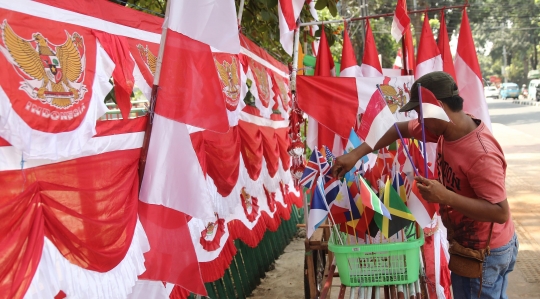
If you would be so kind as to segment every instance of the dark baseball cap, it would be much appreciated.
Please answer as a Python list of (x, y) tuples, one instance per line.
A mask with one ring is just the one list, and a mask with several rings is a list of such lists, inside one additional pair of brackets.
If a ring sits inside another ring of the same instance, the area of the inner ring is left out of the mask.
[(409, 111), (413, 109), (419, 105), (418, 90), (418, 83), (420, 83), (422, 88), (425, 88), (431, 91), (436, 98), (440, 100), (441, 99), (448, 98), (459, 94), (457, 86), (452, 76), (445, 72), (437, 71), (426, 74), (415, 81), (411, 89), (410, 99), (408, 103), (399, 110), (401, 112), (405, 112)]

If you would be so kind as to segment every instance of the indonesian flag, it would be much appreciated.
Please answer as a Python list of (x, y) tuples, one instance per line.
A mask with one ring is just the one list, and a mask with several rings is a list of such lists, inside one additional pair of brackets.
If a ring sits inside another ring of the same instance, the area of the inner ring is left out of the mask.
[(424, 23), (422, 28), (422, 32), (418, 49), (416, 70), (415, 75), (415, 80), (426, 74), (435, 71), (443, 71), (443, 66), (442, 59), (438, 48), (435, 42), (431, 28), (429, 24), (429, 20), (427, 12), (424, 17)]
[[(278, 9), (279, 22), (280, 38), (280, 42), (283, 48), (288, 54), (292, 56), (293, 51), (294, 37), (294, 31), (297, 27), (296, 25), (296, 21), (299, 17), (301, 11), (304, 4), (305, 0), (279, 0)], [(234, 1), (230, 1), (233, 6), (234, 8)]]
[(395, 118), (386, 103), (379, 90), (376, 90), (369, 101), (365, 112), (361, 119), (359, 131), (359, 137), (363, 139), (371, 148), (374, 148), (376, 144), (380, 139), (395, 123)]
[(167, 13), (168, 26), (164, 49), (162, 65), (160, 76), (167, 79), (159, 81), (160, 89), (157, 100), (156, 113), (171, 120), (218, 132), (224, 133), (228, 131), (229, 125), (226, 109), (226, 103), (212, 54), (211, 47), (223, 52), (238, 54), (240, 50), (240, 45), (234, 1), (226, 1), (210, 0), (206, 1), (192, 0), (172, 1)]
[(366, 19), (366, 30), (364, 50), (362, 61), (361, 70), (363, 77), (379, 77), (383, 76), (382, 70), (378, 56), (379, 56), (371, 28), (369, 20)]
[(491, 130), (491, 122), (486, 101), (484, 96), (482, 78), (481, 72), (478, 61), (475, 47), (466, 10), (463, 10), (463, 14), (457, 48), (457, 52), (454, 63), (459, 91), (460, 96), (464, 99), (464, 105), (463, 110), (482, 120), (487, 127)]
[[(343, 143), (341, 138), (334, 133), (330, 127), (325, 127), (317, 122), (317, 118), (307, 112), (310, 116), (308, 119), (307, 143), (310, 148), (322, 148), (323, 145), (329, 147), (332, 151), (334, 155), (342, 155), (343, 151)], [(330, 77), (335, 76), (335, 65), (333, 59), (327, 40), (325, 32), (323, 27), (321, 35), (314, 76), (323, 76)], [(332, 103), (334, 96), (331, 98), (325, 99), (321, 99), (318, 101), (325, 101), (332, 107)], [(326, 86), (326, 92), (330, 92), (332, 87), (330, 86)], [(342, 135), (338, 133), (340, 135), (344, 138), (349, 135)], [(329, 111), (327, 112), (335, 114), (337, 112)]]
[(407, 205), (411, 212), (414, 216), (419, 225), (423, 228), (429, 227), (432, 221), (433, 217), (436, 213), (438, 211), (437, 204), (429, 203), (423, 199), (418, 189), (416, 182), (413, 182), (409, 196), (407, 201)]
[(441, 12), (440, 26), (438, 38), (438, 44), (439, 51), (441, 55), (443, 66), (443, 71), (449, 74), (457, 81), (455, 72), (454, 65), (449, 43), (448, 35), (445, 18), (445, 13), (443, 9)]
[(392, 23), (391, 33), (397, 43), (402, 37), (406, 29), (410, 24), (410, 19), (407, 12), (406, 8), (406, 4), (405, 0), (398, 0)]
[(398, 48), (396, 55), (396, 57), (393, 65), (393, 69), (399, 69), (403, 68), (403, 63), (402, 52), (401, 48)]
[(347, 24), (345, 21), (344, 25), (343, 40), (343, 44), (341, 62), (341, 66), (340, 77), (361, 77), (362, 75), (361, 68), (362, 67), (358, 66), (354, 51), (348, 33), (347, 28)]
[(424, 118), (434, 118), (442, 120), (447, 122), (451, 122), (448, 116), (436, 98), (431, 91), (426, 88), (419, 87), (419, 92), (421, 96), (422, 102), (422, 112)]

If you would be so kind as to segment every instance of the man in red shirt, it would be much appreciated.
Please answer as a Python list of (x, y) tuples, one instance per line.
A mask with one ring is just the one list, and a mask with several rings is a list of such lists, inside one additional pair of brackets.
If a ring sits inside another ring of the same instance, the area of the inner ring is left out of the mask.
[[(518, 244), (506, 196), (505, 183), (506, 163), (502, 149), (487, 127), (480, 121), (462, 111), (464, 99), (459, 96), (456, 83), (449, 74), (442, 72), (432, 72), (418, 79), (411, 90), (411, 99), (399, 112), (419, 110), (418, 90), (417, 83), (433, 92), (452, 122), (447, 122), (437, 119), (424, 119), (426, 141), (437, 143), (437, 180), (416, 177), (417, 185), (424, 199), (430, 202), (440, 204), (441, 217), (448, 230), (448, 239), (453, 240), (465, 247), (475, 249), (483, 249), (489, 246), (491, 252), (484, 260), (482, 278), (468, 278), (452, 273), (453, 294), (455, 298), (478, 298), (481, 289), (481, 298), (507, 299), (506, 292), (509, 273), (513, 270), (517, 256)], [(366, 154), (387, 146), (399, 138), (395, 125), (382, 137), (372, 149), (365, 143), (347, 154), (337, 158), (332, 168), (333, 175), (340, 178)], [(400, 122), (397, 127), (404, 138), (415, 138), (421, 140), (421, 126), (418, 119), (406, 122)], [(488, 239), (492, 222), (493, 227), (489, 244)]]

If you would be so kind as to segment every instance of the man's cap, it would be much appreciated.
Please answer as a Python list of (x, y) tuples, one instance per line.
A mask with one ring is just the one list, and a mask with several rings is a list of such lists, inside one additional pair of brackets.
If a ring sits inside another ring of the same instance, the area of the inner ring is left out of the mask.
[(409, 111), (413, 109), (419, 105), (418, 88), (418, 83), (420, 83), (422, 88), (425, 88), (431, 91), (436, 98), (440, 100), (441, 99), (448, 98), (459, 94), (457, 86), (452, 76), (445, 72), (437, 71), (426, 74), (415, 81), (411, 89), (410, 99), (408, 103), (399, 110), (401, 112), (405, 112)]

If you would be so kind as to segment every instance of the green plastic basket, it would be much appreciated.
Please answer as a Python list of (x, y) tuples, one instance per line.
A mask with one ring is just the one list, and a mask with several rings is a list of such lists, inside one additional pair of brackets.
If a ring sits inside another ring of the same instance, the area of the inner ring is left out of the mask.
[(417, 281), (419, 277), (420, 261), (420, 248), (424, 243), (424, 238), (423, 231), (421, 230), (420, 239), (413, 238), (403, 242), (396, 243), (356, 245), (340, 245), (336, 244), (333, 237), (330, 238), (328, 245), (329, 250), (335, 254), (336, 264), (342, 284), (352, 287), (361, 286), (378, 286), (408, 284)]

